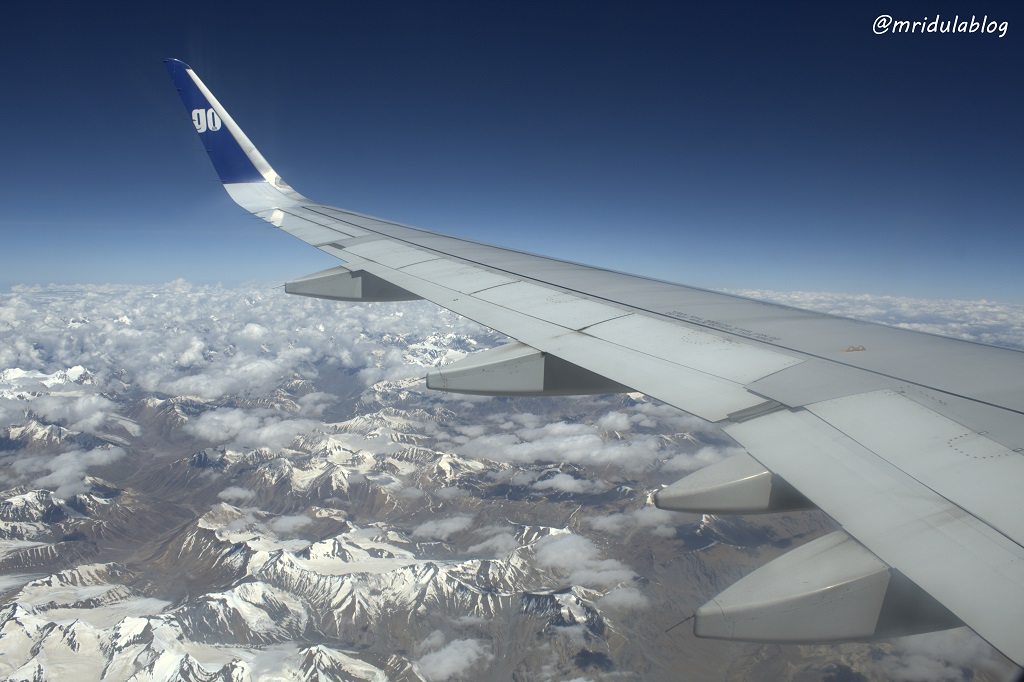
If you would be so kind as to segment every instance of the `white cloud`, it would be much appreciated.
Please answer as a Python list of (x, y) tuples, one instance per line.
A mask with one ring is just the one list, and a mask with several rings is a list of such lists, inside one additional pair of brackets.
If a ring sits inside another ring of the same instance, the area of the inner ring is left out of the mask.
[(484, 435), (487, 431), (486, 426), (478, 424), (472, 425), (458, 425), (455, 427), (458, 432), (466, 437), (475, 438)]
[(446, 487), (440, 488), (434, 491), (434, 495), (446, 500), (452, 500), (469, 497), (470, 495), (469, 491), (456, 487), (452, 486), (450, 487)]
[(299, 656), (300, 648), (298, 644), (293, 642), (288, 642), (252, 649), (252, 658), (248, 661), (247, 672), (252, 678), (257, 680), (264, 679), (271, 680), (288, 679), (294, 669), (294, 662)]
[(338, 401), (337, 397), (327, 393), (321, 392), (314, 392), (299, 397), (297, 401), (300, 406), (300, 414), (305, 417), (313, 418), (322, 416), (325, 409)]
[(635, 405), (633, 409), (655, 422), (659, 422), (677, 430), (681, 433), (688, 433), (696, 431), (716, 431), (717, 427), (697, 417), (681, 411), (669, 405), (661, 403), (646, 402)]
[(198, 438), (217, 443), (221, 443), (231, 441), (241, 433), (255, 431), (261, 424), (261, 418), (256, 414), (247, 410), (236, 408), (225, 408), (204, 413), (195, 419), (186, 424), (185, 430)]
[(460, 515), (448, 518), (432, 520), (419, 525), (413, 530), (412, 535), (418, 538), (427, 538), (447, 541), (453, 535), (467, 530), (473, 524), (473, 516)]
[[(973, 633), (964, 628), (894, 639), (893, 653), (872, 659), (871, 670), (874, 676), (896, 682), (929, 682), (933, 680), (955, 680), (964, 679), (963, 670), (975, 668), (979, 661), (985, 661), (991, 654), (991, 647)], [(1012, 669), (1007, 666), (1001, 672), (1003, 676), (1010, 676)]]
[(671, 537), (675, 535), (675, 524), (683, 521), (685, 517), (675, 513), (667, 511), (649, 505), (623, 513), (618, 513), (605, 516), (594, 516), (587, 519), (588, 523), (594, 528), (610, 535), (621, 536), (630, 531), (639, 528), (661, 537)]
[(544, 423), (544, 419), (538, 415), (531, 413), (517, 413), (512, 415), (511, 414), (511, 419), (525, 427), (530, 428), (536, 428), (540, 426)]
[(397, 490), (394, 494), (401, 499), (412, 501), (417, 500), (425, 496), (424, 490), (414, 486), (406, 486), (408, 487), (403, 487)]
[(241, 434), (235, 441), (244, 442), (251, 447), (264, 447), (273, 450), (277, 450), (291, 446), (297, 436), (311, 432), (320, 427), (320, 422), (306, 419), (291, 419), (275, 420), (267, 419), (261, 427), (248, 434)]
[(552, 629), (554, 634), (558, 637), (565, 640), (577, 649), (587, 648), (588, 642), (589, 628), (583, 623), (579, 623), (575, 625), (559, 625)]
[(277, 450), (290, 446), (297, 436), (320, 428), (320, 422), (308, 419), (289, 419), (280, 412), (269, 409), (220, 408), (202, 414), (185, 425), (184, 430), (195, 437), (214, 444), (235, 444), (243, 448), (258, 448), (262, 447)]
[(422, 360), (416, 353), (430, 354), (429, 343), (421, 351), (409, 351), (410, 341), (428, 338), (441, 323), (456, 337), (469, 333), (486, 341), (500, 337), (428, 303), (346, 305), (285, 295), (278, 289), (201, 287), (178, 281), (154, 287), (94, 285), (56, 292), (46, 287), (16, 287), (0, 298), (0, 368), (36, 370), (47, 374), (81, 364), (95, 377), (98, 390), (123, 393), (125, 385), (161, 395), (192, 395), (211, 402), (230, 396), (266, 396), (290, 379), (315, 379), (321, 370), (342, 367), (374, 370), (373, 380), (422, 375)]
[(541, 472), (529, 470), (525, 470), (521, 471), (518, 471), (512, 474), (507, 481), (514, 486), (523, 486), (530, 485), (540, 477)]
[(198, 337), (194, 336), (188, 339), (183, 339), (185, 348), (178, 353), (174, 363), (183, 368), (189, 368), (200, 364), (205, 360), (206, 346)]
[(87, 471), (90, 467), (108, 465), (124, 456), (126, 451), (119, 447), (102, 447), (88, 450), (76, 449), (54, 456), (45, 455), (15, 460), (10, 468), (17, 475), (24, 476), (43, 471), (47, 473), (32, 480), (32, 484), (54, 491), (55, 497), (64, 498), (88, 491), (89, 487), (84, 480)]
[(601, 430), (610, 431), (628, 431), (631, 427), (631, 421), (629, 415), (622, 412), (609, 412), (598, 419), (596, 423)]
[(482, 640), (474, 639), (454, 640), (439, 650), (428, 653), (420, 658), (418, 662), (420, 673), (432, 682), (442, 682), (457, 676), (462, 676), (478, 665), (492, 660), (494, 656), (490, 649), (490, 645)]
[(552, 490), (561, 492), (574, 493), (596, 494), (603, 492), (609, 488), (608, 484), (601, 481), (595, 481), (577, 478), (565, 473), (558, 473), (551, 477), (536, 482), (532, 484), (532, 488), (538, 490)]
[(255, 497), (255, 491), (237, 486), (230, 486), (219, 492), (217, 496), (220, 500), (244, 502), (250, 500)]
[(74, 396), (54, 395), (43, 395), (31, 401), (29, 408), (45, 420), (65, 423), (71, 430), (95, 433), (101, 431), (109, 415), (115, 413), (116, 405), (111, 401), (99, 395)]
[(734, 447), (704, 446), (695, 452), (685, 452), (676, 454), (669, 458), (662, 466), (662, 470), (668, 472), (691, 472), (717, 462), (728, 457), (746, 452), (741, 448)]
[(451, 621), (462, 628), (480, 628), (486, 626), (490, 623), (489, 619), (483, 616), (469, 614), (455, 618)]
[(632, 434), (626, 439), (605, 439), (597, 425), (561, 422), (554, 422), (539, 426), (524, 427), (512, 433), (506, 431), (471, 438), (454, 449), (460, 454), (475, 458), (514, 463), (559, 462), (602, 466), (613, 465), (634, 471), (642, 470), (664, 456), (664, 442), (659, 436), (646, 434)]
[(650, 607), (651, 601), (640, 590), (634, 587), (627, 586), (614, 589), (609, 592), (597, 602), (599, 607), (603, 609), (624, 610), (629, 610)]
[(272, 531), (278, 534), (288, 534), (307, 526), (312, 523), (312, 519), (305, 515), (288, 515), (277, 517), (270, 521), (267, 525)]
[(502, 526), (490, 526), (475, 530), (475, 535), (486, 537), (482, 541), (467, 548), (467, 553), (471, 555), (487, 555), (495, 557), (501, 557), (506, 556), (518, 548), (519, 544), (514, 534)]
[(421, 642), (419, 647), (421, 651), (426, 652), (438, 650), (444, 646), (446, 639), (443, 633), (439, 630), (434, 630), (430, 635)]
[(8, 402), (0, 399), (0, 428), (19, 423), (24, 418), (24, 412), (12, 405), (4, 404)]
[(536, 558), (538, 565), (555, 570), (568, 575), (569, 580), (575, 584), (609, 586), (631, 580), (637, 575), (629, 568), (617, 560), (601, 558), (599, 549), (590, 539), (574, 534), (559, 534), (546, 536), (536, 542)]

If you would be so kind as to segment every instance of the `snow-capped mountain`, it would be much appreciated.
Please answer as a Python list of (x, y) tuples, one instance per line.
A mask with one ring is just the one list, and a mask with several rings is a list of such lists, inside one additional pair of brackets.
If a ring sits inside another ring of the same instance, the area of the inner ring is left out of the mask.
[[(717, 428), (637, 395), (547, 399), (487, 398), (428, 393), (419, 380), (428, 368), (498, 344), (497, 335), (427, 305), (344, 306), (287, 297), (274, 290), (197, 289), (180, 282), (150, 289), (120, 288), (82, 300), (51, 292), (20, 292), (3, 312), (12, 322), (0, 331), (0, 466), (0, 680), (507, 680), (841, 679), (844, 674), (883, 679), (904, 659), (897, 644), (781, 648), (694, 639), (679, 623), (716, 592), (753, 568), (831, 527), (820, 513), (734, 518), (672, 514), (652, 508), (647, 499), (662, 486), (729, 453), (731, 444)], [(993, 679), (1002, 662), (986, 648), (965, 649), (960, 640), (945, 645), (940, 671), (970, 670), (974, 680)]]

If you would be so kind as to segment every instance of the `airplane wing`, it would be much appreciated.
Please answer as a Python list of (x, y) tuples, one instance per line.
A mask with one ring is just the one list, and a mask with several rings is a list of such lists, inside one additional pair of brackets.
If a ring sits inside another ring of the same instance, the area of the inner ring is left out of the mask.
[(1024, 353), (826, 315), (544, 257), (432, 232), (318, 203), (295, 192), (272, 168), (188, 65), (170, 58), (165, 63), (226, 191), (242, 208), (345, 263), (286, 284), (289, 293), (352, 301), (429, 300), (507, 335), (516, 341), (430, 372), (426, 384), (432, 389), (494, 395), (564, 395), (635, 390), (723, 426), (748, 453), (702, 469), (657, 493), (656, 502), (661, 508), (710, 513), (754, 513), (813, 507), (826, 511), (843, 529), (782, 555), (725, 590), (697, 612), (694, 629), (699, 636), (759, 641), (798, 642), (861, 640), (967, 625), (1020, 666), (1024, 660)]

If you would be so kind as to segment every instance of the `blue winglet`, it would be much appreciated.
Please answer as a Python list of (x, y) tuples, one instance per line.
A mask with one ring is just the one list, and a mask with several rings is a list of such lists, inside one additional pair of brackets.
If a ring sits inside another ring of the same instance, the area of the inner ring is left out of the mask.
[(262, 162), (262, 159), (212, 95), (203, 94), (209, 92), (187, 64), (179, 60), (169, 58), (164, 61), (172, 80), (180, 95), (183, 103), (221, 181), (225, 184), (267, 182), (241, 144), (243, 140)]

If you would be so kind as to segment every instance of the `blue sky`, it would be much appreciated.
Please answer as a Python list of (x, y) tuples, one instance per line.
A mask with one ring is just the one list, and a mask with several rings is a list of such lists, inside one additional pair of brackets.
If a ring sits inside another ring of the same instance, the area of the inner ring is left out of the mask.
[[(42, 3), (5, 9), (7, 85), (3, 117), (5, 206), (0, 291), (15, 284), (161, 282), (180, 277), (196, 282), (282, 281), (333, 265), (334, 260), (248, 216), (224, 195), (160, 61), (169, 55), (190, 63), (280, 173), (299, 191), (318, 200), (452, 234), (705, 287), (820, 290), (1024, 302), (1020, 263), (1024, 250), (1024, 93), (1019, 84), (1024, 27), (1018, 2), (710, 3), (702, 8), (674, 2), (380, 2), (151, 4)], [(1008, 22), (1007, 35), (875, 35), (871, 24), (881, 13), (907, 19), (985, 16)]]

